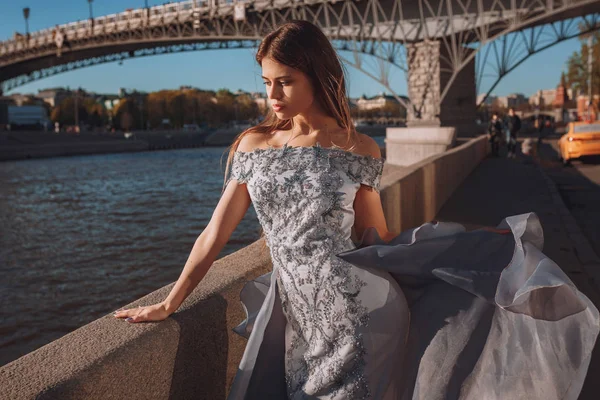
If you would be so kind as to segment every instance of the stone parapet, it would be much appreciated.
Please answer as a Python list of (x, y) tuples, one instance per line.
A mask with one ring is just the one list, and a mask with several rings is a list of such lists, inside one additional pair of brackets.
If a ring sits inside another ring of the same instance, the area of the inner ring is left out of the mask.
[(488, 153), (488, 145), (486, 136), (480, 136), (443, 153), (432, 156), (408, 167), (395, 166), (386, 164), (387, 171), (382, 178), (381, 185), (381, 199), (389, 230), (397, 232), (411, 228), (432, 220), (454, 191)]
[(451, 127), (420, 126), (422, 127), (391, 128), (387, 128), (385, 141), (386, 145), (387, 155), (386, 161), (390, 164), (404, 166), (408, 166), (428, 158), (434, 155), (442, 153), (448, 150), (454, 145), (456, 137), (456, 129)]

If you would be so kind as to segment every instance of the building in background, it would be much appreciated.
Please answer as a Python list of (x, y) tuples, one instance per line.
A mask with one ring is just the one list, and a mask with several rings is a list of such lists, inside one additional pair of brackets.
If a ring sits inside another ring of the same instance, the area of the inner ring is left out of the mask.
[(506, 96), (501, 96), (497, 97), (497, 102), (499, 106), (506, 109), (511, 108), (516, 108), (523, 104), (526, 104), (528, 100), (523, 94), (519, 93), (513, 93), (515, 94), (510, 94)]
[(11, 130), (26, 129), (41, 129), (48, 130), (50, 127), (50, 123), (45, 106), (41, 105), (24, 105), (26, 106), (8, 105), (8, 122)]
[(579, 95), (577, 98), (577, 113), (580, 119), (583, 120), (589, 119), (594, 120), (598, 120), (598, 114), (600, 107), (600, 95), (595, 94), (593, 97), (593, 103), (591, 107), (589, 105), (589, 95)]
[(254, 100), (258, 107), (261, 112), (263, 112), (269, 107), (269, 103), (267, 97), (264, 93), (260, 92), (254, 92), (250, 94), (253, 100)]
[(0, 96), (0, 130), (4, 130), (8, 129), (9, 120), (8, 117), (8, 107), (12, 105), (14, 105), (14, 101), (11, 97), (7, 96)]
[(477, 103), (478, 105), (482, 103), (482, 100), (483, 102), (482, 106), (492, 106), (495, 102), (497, 100), (497, 96), (490, 95), (485, 98), (485, 100), (483, 100), (484, 98), (486, 95), (484, 92), (483, 94), (479, 94), (477, 97)]
[(529, 104), (533, 105), (533, 106), (542, 108), (543, 107), (548, 107), (552, 105), (556, 96), (556, 89), (542, 89), (533, 94), (529, 99)]
[[(358, 99), (356, 101), (356, 105), (359, 111), (363, 111), (377, 109), (385, 108), (387, 106), (396, 106), (401, 107), (400, 102), (393, 96), (387, 95), (383, 92), (378, 95), (371, 97), (367, 97), (363, 95)], [(407, 100), (409, 99), (406, 97), (400, 96)]]
[(57, 87), (59, 88), (52, 88), (44, 89), (39, 91), (36, 97), (42, 100), (46, 103), (52, 107), (58, 106), (63, 100), (72, 95), (72, 91), (63, 88)]
[(43, 100), (32, 94), (26, 94), (16, 93), (9, 96), (13, 101), (15, 105), (19, 106), (30, 105), (41, 105), (43, 104)]

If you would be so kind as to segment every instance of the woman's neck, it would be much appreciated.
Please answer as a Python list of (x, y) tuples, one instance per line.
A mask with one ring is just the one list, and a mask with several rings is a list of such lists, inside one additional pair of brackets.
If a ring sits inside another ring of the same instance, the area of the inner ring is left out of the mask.
[(338, 127), (337, 121), (333, 117), (322, 115), (315, 115), (307, 116), (300, 114), (293, 118), (292, 125), (292, 131), (296, 135), (307, 135), (311, 136), (318, 132), (324, 132), (336, 130)]

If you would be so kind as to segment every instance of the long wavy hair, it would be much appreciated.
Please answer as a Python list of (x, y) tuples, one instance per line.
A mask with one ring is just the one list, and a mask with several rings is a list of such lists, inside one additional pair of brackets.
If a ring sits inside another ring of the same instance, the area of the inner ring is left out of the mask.
[[(347, 131), (347, 144), (353, 144), (347, 150), (352, 150), (356, 145), (357, 134), (352, 121), (347, 95), (344, 67), (331, 43), (319, 27), (307, 21), (301, 20), (291, 20), (270, 33), (261, 41), (256, 54), (256, 61), (261, 67), (263, 58), (269, 58), (279, 63), (300, 71), (307, 75), (313, 87), (315, 99), (325, 112), (330, 116), (336, 119), (337, 125)], [(293, 128), (294, 124), (293, 119), (282, 120), (277, 117), (271, 107), (267, 107), (267, 115), (259, 124), (249, 128), (239, 134), (229, 148), (224, 183), (228, 176), (233, 156), (242, 138), (248, 134), (255, 133), (269, 135), (278, 130), (287, 130)]]

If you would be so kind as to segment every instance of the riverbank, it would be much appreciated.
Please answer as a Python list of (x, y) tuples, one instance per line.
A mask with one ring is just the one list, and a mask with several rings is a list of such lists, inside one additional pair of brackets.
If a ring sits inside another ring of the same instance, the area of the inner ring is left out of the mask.
[(0, 133), (0, 161), (4, 161), (69, 156), (99, 154), (161, 150), (181, 148), (190, 148), (201, 147), (205, 145), (206, 133), (188, 132), (158, 131), (134, 133), (131, 137), (125, 138), (123, 133), (107, 133), (103, 134), (85, 133), (78, 135), (62, 133), (17, 131)]
[[(35, 131), (22, 131), (0, 132), (0, 161), (6, 161), (67, 156), (147, 151), (216, 146), (220, 147), (229, 146), (235, 138), (243, 129), (237, 128), (222, 128), (215, 130), (209, 130), (197, 132), (166, 131), (147, 131), (133, 132), (129, 138), (125, 138), (123, 133), (84, 133), (77, 135), (73, 134)], [(366, 126), (359, 128), (360, 132), (372, 136), (385, 136), (386, 126)]]

